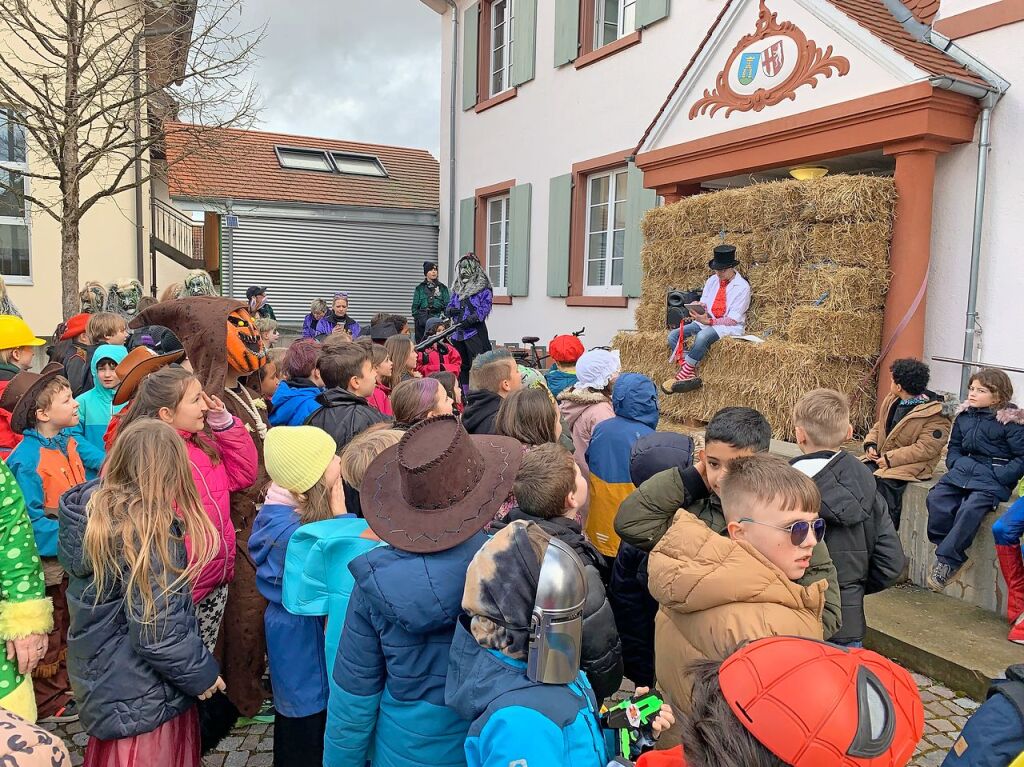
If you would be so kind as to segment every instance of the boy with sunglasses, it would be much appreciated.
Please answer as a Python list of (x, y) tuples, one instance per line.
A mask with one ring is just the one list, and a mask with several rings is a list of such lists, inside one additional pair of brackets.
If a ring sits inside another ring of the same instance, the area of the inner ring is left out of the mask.
[(829, 641), (848, 647), (862, 647), (866, 624), (863, 602), (865, 595), (886, 589), (897, 580), (907, 560), (886, 504), (879, 493), (871, 469), (842, 448), (842, 444), (852, 438), (849, 403), (845, 395), (830, 389), (816, 389), (804, 395), (796, 404), (793, 415), (797, 443), (804, 455), (791, 461), (791, 465), (812, 479), (821, 493), (821, 516), (828, 524), (827, 544), (837, 570), (842, 600), (842, 629)]
[(697, 660), (724, 660), (741, 642), (773, 636), (796, 636), (818, 640), (824, 638), (821, 619), (828, 585), (826, 580), (800, 585), (810, 565), (814, 547), (824, 535), (825, 523), (819, 516), (820, 497), (814, 482), (774, 455), (759, 454), (733, 460), (719, 490), (728, 533), (720, 536), (694, 516), (683, 510), (652, 552), (648, 564), (650, 593), (660, 604), (655, 631), (656, 678), (670, 705), (684, 712), (689, 709), (691, 681), (686, 670)]
[[(735, 460), (768, 451), (771, 443), (771, 428), (764, 416), (757, 410), (745, 407), (728, 407), (717, 412), (706, 427), (704, 449), (697, 452), (697, 461), (692, 466), (672, 468), (658, 473), (640, 485), (620, 506), (615, 519), (615, 530), (621, 539), (645, 552), (650, 552), (671, 527), (679, 509), (686, 509), (717, 534), (727, 535), (727, 522), (719, 495), (721, 484)], [(841, 627), (841, 606), (840, 591), (835, 568), (824, 541), (814, 547), (809, 568), (799, 583), (806, 586), (825, 578), (829, 583), (822, 620), (825, 638), (832, 637)]]

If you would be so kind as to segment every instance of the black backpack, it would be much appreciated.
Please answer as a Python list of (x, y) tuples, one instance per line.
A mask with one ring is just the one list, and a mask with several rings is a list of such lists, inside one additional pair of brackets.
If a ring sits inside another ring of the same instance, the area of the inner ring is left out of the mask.
[(1024, 752), (1024, 664), (1016, 664), (1006, 669), (1006, 679), (995, 680), (990, 687), (986, 701), (970, 718), (952, 749), (943, 762), (941, 767), (1007, 767)]

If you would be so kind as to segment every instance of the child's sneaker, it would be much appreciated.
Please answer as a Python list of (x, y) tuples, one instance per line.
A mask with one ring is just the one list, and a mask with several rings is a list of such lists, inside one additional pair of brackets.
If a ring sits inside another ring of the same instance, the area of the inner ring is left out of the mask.
[(52, 715), (38, 720), (39, 723), (52, 723), (65, 724), (78, 721), (79, 715), (76, 701), (72, 698)]
[(932, 566), (927, 579), (927, 584), (929, 589), (935, 592), (941, 593), (949, 584), (956, 580), (962, 570), (962, 567), (954, 567), (940, 561), (936, 561)]

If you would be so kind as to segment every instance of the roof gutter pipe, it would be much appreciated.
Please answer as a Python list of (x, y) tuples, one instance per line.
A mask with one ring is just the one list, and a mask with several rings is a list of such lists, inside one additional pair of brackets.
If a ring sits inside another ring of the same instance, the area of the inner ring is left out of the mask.
[(456, 262), (455, 253), (455, 218), (456, 148), (457, 86), (459, 26), (459, 9), (455, 0), (446, 0), (452, 12), (452, 36), (451, 45), (452, 51), (450, 85), (449, 129), (449, 167), (448, 258), (448, 281), (450, 285), (453, 281)]
[[(884, 4), (911, 37), (940, 51), (983, 79), (988, 84), (988, 88), (949, 77), (936, 77), (931, 80), (934, 87), (966, 95), (979, 100), (982, 108), (978, 144), (979, 153), (977, 166), (976, 189), (963, 360), (974, 361), (978, 322), (977, 304), (989, 155), (991, 148), (991, 123), (993, 110), (1011, 84), (949, 38), (937, 32), (930, 26), (919, 21), (901, 0), (881, 0)], [(971, 371), (970, 366), (965, 365), (961, 372), (960, 397), (966, 399)]]

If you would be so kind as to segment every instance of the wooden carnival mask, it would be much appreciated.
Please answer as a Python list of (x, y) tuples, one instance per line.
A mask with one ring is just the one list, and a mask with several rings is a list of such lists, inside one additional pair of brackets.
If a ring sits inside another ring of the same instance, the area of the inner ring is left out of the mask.
[(226, 348), (228, 365), (237, 372), (246, 375), (256, 371), (266, 363), (267, 357), (262, 338), (248, 309), (240, 308), (230, 313), (227, 319), (227, 325)]

